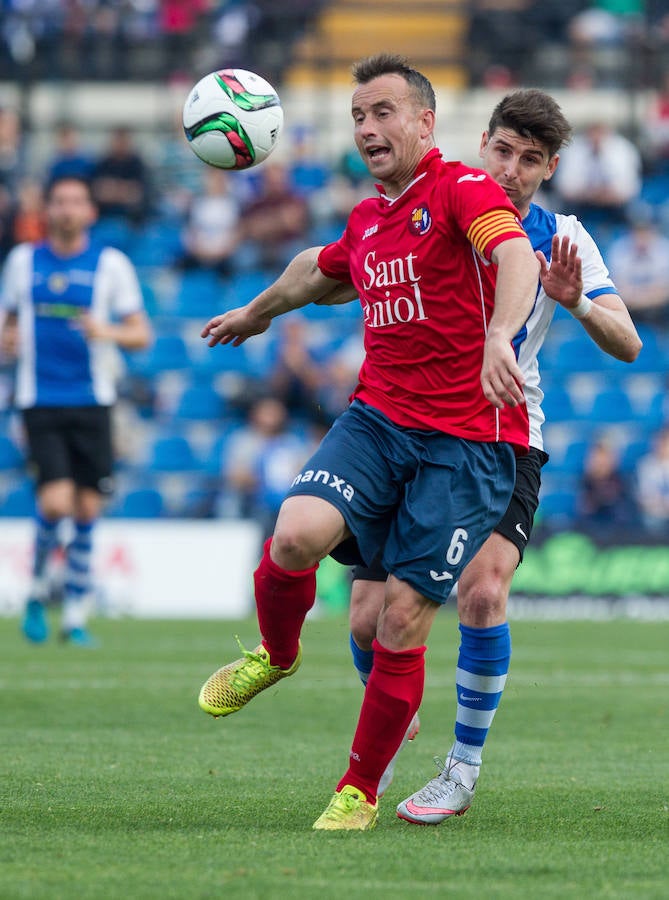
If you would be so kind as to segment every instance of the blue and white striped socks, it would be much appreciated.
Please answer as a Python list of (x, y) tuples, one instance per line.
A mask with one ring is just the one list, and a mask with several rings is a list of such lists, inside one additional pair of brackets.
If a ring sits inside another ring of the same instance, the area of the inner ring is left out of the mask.
[(471, 766), (480, 766), (483, 746), (503, 692), (510, 664), (511, 650), (511, 639), (508, 622), (501, 625), (482, 629), (460, 625), (461, 640), (456, 674), (457, 712), (455, 727), (455, 741), (448, 754), (449, 759), (461, 761)]
[(32, 573), (34, 579), (40, 579), (44, 577), (48, 559), (57, 542), (57, 533), (59, 524), (59, 520), (48, 520), (38, 511), (35, 516), (35, 530)]
[(68, 545), (66, 551), (66, 566), (64, 592), (63, 627), (64, 631), (84, 627), (88, 611), (85, 603), (92, 591), (92, 539), (94, 523), (74, 522), (74, 537)]

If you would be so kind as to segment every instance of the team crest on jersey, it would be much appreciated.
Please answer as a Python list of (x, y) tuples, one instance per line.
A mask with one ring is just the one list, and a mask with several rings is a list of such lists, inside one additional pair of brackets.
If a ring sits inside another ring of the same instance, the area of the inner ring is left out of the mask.
[(421, 206), (414, 209), (411, 214), (409, 225), (410, 231), (417, 235), (425, 235), (429, 230), (432, 224), (432, 219), (429, 210), (426, 206)]
[(53, 294), (62, 294), (68, 288), (68, 279), (66, 275), (62, 273), (52, 273), (49, 277), (47, 282), (48, 288)]

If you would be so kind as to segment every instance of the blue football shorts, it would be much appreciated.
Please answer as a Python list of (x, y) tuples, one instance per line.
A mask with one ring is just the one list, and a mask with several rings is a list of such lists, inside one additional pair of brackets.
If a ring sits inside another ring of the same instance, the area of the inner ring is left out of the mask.
[[(493, 530), (503, 536), (517, 547), (520, 565), (533, 528), (534, 518), (539, 501), (539, 494), (541, 483), (541, 470), (549, 458), (547, 453), (531, 446), (527, 455), (516, 459), (516, 476), (513, 495), (505, 513)], [(353, 565), (352, 576), (354, 580), (386, 582), (387, 574), (378, 556), (369, 567), (360, 564), (361, 557), (354, 539), (350, 539), (338, 546), (331, 554), (344, 564)]]
[(380, 552), (383, 567), (426, 597), (444, 604), (464, 567), (476, 553), (508, 507), (515, 479), (515, 456), (510, 444), (473, 442), (438, 432), (398, 427), (377, 409), (356, 400), (335, 422), (314, 454), (295, 478), (286, 497), (301, 495), (318, 496), (338, 508), (356, 540), (362, 558), (368, 566)]

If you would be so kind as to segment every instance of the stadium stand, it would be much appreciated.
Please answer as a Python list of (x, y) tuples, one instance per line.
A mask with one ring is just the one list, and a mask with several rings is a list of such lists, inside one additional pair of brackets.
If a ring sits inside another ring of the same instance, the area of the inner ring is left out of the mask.
[[(117, 219), (103, 219), (95, 226), (96, 235), (128, 253), (138, 269), (157, 340), (148, 352), (126, 356), (122, 398), (137, 410), (141, 453), (134, 449), (119, 464), (118, 491), (108, 514), (115, 516), (157, 517), (212, 514), (212, 499), (230, 435), (238, 428), (252, 399), (264, 389), (276, 352), (276, 329), (239, 347), (208, 348), (198, 333), (209, 316), (245, 303), (270, 283), (276, 273), (259, 269), (241, 270), (224, 277), (208, 270), (181, 270), (181, 225), (178, 209), (157, 197), (142, 229)], [(406, 54), (435, 81), (441, 91), (438, 102), (463, 128), (452, 139), (470, 141), (475, 163), (475, 139), (503, 85), (485, 91), (485, 73), (472, 68), (471, 23), (477, 4), (460, 0), (421, 0), (413, 4), (410, 22), (400, 0), (371, 0), (362, 7), (353, 0), (311, 3), (274, 1), (249, 4), (248, 30), (236, 48), (226, 47), (226, 59), (264, 72), (290, 98), (303, 97), (302, 109), (316, 111), (317, 130), (325, 132), (325, 142), (311, 149), (314, 159), (295, 154), (295, 187), (306, 192), (313, 212), (312, 243), (319, 244), (339, 237), (343, 220), (327, 191), (338, 192), (345, 176), (340, 169), (341, 130), (320, 108), (321, 88), (350, 87), (350, 62), (357, 54), (393, 49)], [(29, 124), (23, 143), (37, 148), (25, 161), (39, 164), (55, 118), (68, 103), (81, 117), (82, 133), (98, 140), (116, 123), (123, 107), (149, 155), (157, 190), (164, 182), (156, 149), (156, 94), (144, 91), (144, 86), (191, 80), (221, 50), (211, 35), (220, 24), (225, 4), (205, 4), (186, 32), (164, 36), (150, 4), (132, 4), (132, 22), (118, 20), (116, 50), (102, 36), (88, 35), (87, 56), (68, 52), (81, 39), (39, 19), (58, 4), (33, 5), (25, 24), (35, 35), (35, 56), (22, 62), (8, 45), (0, 61), (0, 78), (24, 88), (16, 97)], [(545, 471), (540, 515), (562, 524), (572, 521), (576, 482), (590, 443), (604, 430), (615, 436), (623, 469), (630, 473), (650, 444), (652, 434), (669, 418), (667, 375), (669, 336), (662, 329), (638, 325), (645, 347), (632, 367), (601, 354), (578, 325), (559, 309), (540, 358), (547, 421), (545, 439), (551, 460)], [(332, 307), (310, 306), (303, 310), (308, 342), (327, 371), (327, 363), (359, 330), (359, 304)], [(550, 56), (577, 4), (567, 3), (559, 14), (546, 3), (524, 3), (538, 48), (523, 72), (528, 82), (550, 70)], [(21, 452), (8, 436), (0, 438), (0, 515), (17, 516), (32, 510), (30, 483), (23, 476)], [(617, 93), (592, 96), (560, 83), (555, 86), (570, 116), (584, 123), (594, 105), (628, 133), (643, 134), (643, 121), (624, 119), (632, 108)], [(640, 197), (665, 233), (669, 230), (669, 179), (656, 164), (645, 173)], [(649, 90), (659, 90), (661, 62), (668, 63), (667, 45), (654, 42), (633, 107), (642, 117)], [(48, 74), (50, 81), (71, 78), (68, 99), (36, 90)], [(90, 59), (96, 47), (103, 48), (93, 72), (73, 71), (76, 60)], [(262, 167), (243, 180), (243, 191), (251, 196), (262, 176)], [(124, 80), (136, 101), (128, 106), (119, 87)], [(290, 162), (289, 142), (298, 135), (285, 132), (284, 157)], [(620, 70), (621, 84), (628, 99), (628, 71)], [(133, 36), (145, 30), (141, 51)], [(174, 136), (165, 135), (165, 144), (172, 153)], [(187, 156), (186, 165), (196, 172), (198, 163)], [(601, 239), (605, 251), (612, 232)], [(551, 50), (542, 61), (541, 47)], [(304, 420), (293, 427), (303, 432)]]

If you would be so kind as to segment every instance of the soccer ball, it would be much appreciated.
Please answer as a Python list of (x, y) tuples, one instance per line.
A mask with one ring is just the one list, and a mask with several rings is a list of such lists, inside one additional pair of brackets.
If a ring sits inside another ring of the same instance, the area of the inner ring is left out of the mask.
[(258, 164), (268, 157), (276, 145), (283, 123), (283, 111), (278, 93), (267, 81), (255, 73), (241, 69), (223, 69), (204, 76), (190, 91), (183, 108), (183, 124), (186, 137), (192, 150), (203, 161), (218, 168), (242, 170)]

